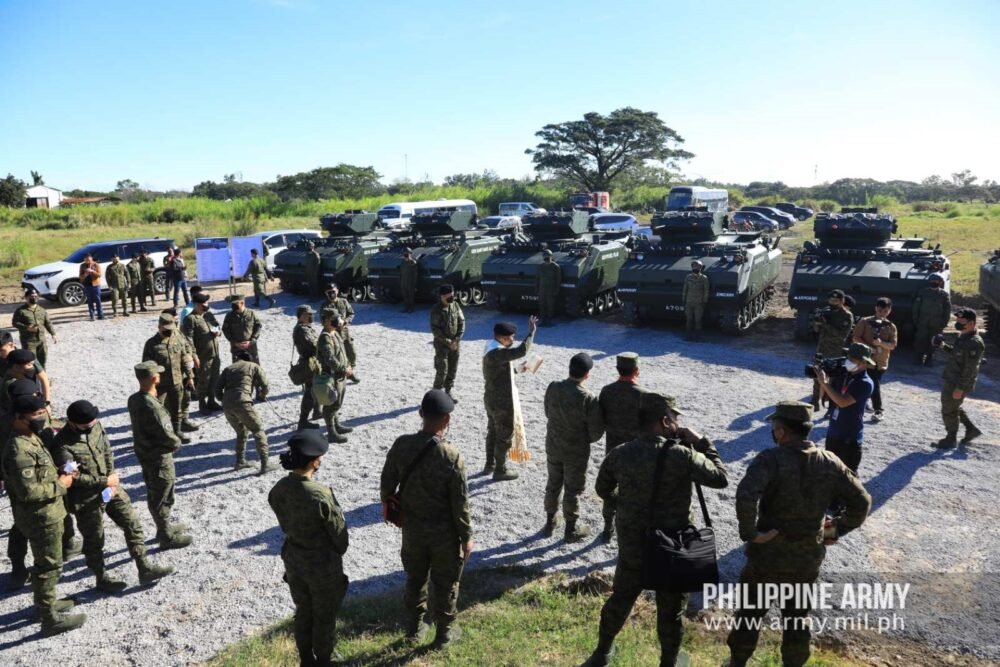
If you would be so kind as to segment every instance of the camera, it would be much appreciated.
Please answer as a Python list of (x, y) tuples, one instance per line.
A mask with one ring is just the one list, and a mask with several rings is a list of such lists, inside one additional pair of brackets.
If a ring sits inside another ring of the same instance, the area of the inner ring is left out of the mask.
[(817, 369), (821, 369), (831, 378), (843, 375), (847, 373), (846, 364), (847, 357), (825, 358), (820, 354), (815, 354), (812, 364), (805, 366), (804, 371), (805, 376), (814, 379), (817, 377)]
[(828, 306), (815, 310), (811, 315), (811, 319), (815, 322), (822, 322), (827, 320), (830, 313), (832, 309)]

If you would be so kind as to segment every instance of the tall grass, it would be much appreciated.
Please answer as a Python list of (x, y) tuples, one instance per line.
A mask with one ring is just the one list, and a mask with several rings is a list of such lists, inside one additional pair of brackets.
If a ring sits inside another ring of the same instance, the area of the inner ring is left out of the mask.
[(0, 269), (8, 269), (28, 266), (30, 255), (30, 251), (28, 241), (23, 238), (17, 238), (9, 241), (0, 246)]

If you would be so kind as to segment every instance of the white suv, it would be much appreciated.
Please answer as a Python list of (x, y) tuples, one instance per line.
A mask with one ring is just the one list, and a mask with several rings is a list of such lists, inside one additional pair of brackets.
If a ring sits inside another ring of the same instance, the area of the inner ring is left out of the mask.
[(134, 254), (140, 254), (142, 250), (146, 250), (152, 259), (155, 267), (154, 279), (155, 293), (166, 294), (166, 277), (163, 261), (169, 248), (174, 246), (173, 239), (147, 238), (100, 242), (89, 244), (77, 250), (61, 261), (49, 263), (28, 269), (23, 276), (21, 287), (25, 289), (29, 287), (35, 288), (42, 296), (51, 301), (58, 301), (64, 305), (77, 305), (86, 302), (83, 288), (79, 281), (79, 269), (86, 255), (91, 254), (96, 262), (100, 264), (102, 269), (101, 286), (103, 295), (109, 291), (104, 275), (107, 266), (116, 253), (122, 262), (128, 264)]
[(276, 255), (290, 246), (302, 240), (313, 239), (322, 239), (321, 231), (306, 229), (295, 229), (293, 230), (278, 230), (259, 232), (252, 235), (261, 238), (264, 248), (265, 262), (269, 271), (274, 269), (274, 259)]

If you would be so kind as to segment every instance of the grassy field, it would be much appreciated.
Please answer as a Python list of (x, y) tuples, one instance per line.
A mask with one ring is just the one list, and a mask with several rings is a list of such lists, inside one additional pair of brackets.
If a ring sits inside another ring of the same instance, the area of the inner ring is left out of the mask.
[[(415, 647), (404, 641), (400, 596), (349, 599), (338, 620), (339, 638), (338, 649), (348, 664), (369, 667), (396, 665), (498, 666), (577, 665), (584, 661), (595, 647), (600, 609), (608, 595), (588, 583), (573, 582), (560, 575), (533, 580), (531, 572), (514, 569), (469, 571), (463, 579), (459, 623), (463, 630), (462, 640), (445, 651), (431, 651), (426, 647)], [(209, 667), (224, 667), (298, 665), (290, 621), (285, 622), (228, 649), (209, 662)], [(655, 628), (655, 603), (641, 598), (617, 642), (616, 665), (658, 665), (659, 651)], [(686, 622), (684, 646), (691, 653), (693, 666), (719, 666), (728, 656), (724, 633), (709, 631), (701, 621)], [(755, 657), (754, 667), (777, 667), (781, 664), (778, 635), (765, 631)], [(829, 648), (816, 647), (810, 667), (853, 667), (871, 663), (850, 659)]]

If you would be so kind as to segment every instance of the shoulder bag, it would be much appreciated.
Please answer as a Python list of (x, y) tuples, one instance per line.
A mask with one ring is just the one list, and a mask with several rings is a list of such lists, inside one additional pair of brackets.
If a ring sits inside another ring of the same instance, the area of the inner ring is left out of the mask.
[(385, 522), (392, 524), (398, 527), (402, 527), (403, 523), (403, 517), (401, 503), (401, 494), (404, 486), (409, 476), (422, 459), (438, 442), (438, 437), (432, 437), (409, 465), (406, 469), (401, 477), (397, 491), (390, 496), (387, 500), (383, 502), (383, 515)]
[(321, 371), (318, 362), (315, 357), (300, 360), (297, 364), (294, 360), (296, 350), (293, 342), (292, 356), (288, 373), (289, 379), (297, 386), (302, 386), (308, 382)]

